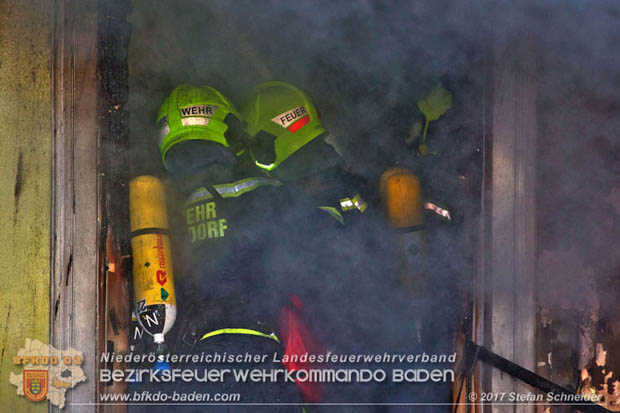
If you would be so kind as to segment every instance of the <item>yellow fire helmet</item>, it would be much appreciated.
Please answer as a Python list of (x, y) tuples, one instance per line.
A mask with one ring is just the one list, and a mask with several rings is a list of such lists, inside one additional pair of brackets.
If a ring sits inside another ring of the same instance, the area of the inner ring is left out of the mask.
[(179, 168), (184, 169), (202, 167), (215, 162), (226, 163), (233, 163), (235, 158), (234, 154), (243, 149), (244, 143), (243, 139), (244, 133), (240, 115), (230, 100), (217, 90), (209, 86), (198, 86), (187, 84), (183, 84), (176, 87), (164, 101), (159, 110), (156, 124), (159, 129), (159, 146), (164, 166), (169, 172), (175, 172)]
[(309, 95), (305, 92), (289, 83), (280, 81), (268, 81), (257, 86), (246, 99), (241, 110), (244, 119), (247, 123), (246, 131), (250, 137), (250, 148), (256, 164), (261, 168), (270, 171), (274, 169), (294, 153), (318, 137), (326, 136), (327, 132), (322, 122), (318, 111)]

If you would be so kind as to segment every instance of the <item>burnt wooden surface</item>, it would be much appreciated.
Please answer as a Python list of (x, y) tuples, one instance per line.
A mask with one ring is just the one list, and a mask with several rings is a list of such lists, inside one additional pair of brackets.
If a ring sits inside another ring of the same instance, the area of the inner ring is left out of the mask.
[[(130, 294), (130, 286), (129, 279), (131, 275), (128, 215), (128, 161), (126, 157), (128, 150), (128, 112), (124, 109), (128, 96), (127, 73), (127, 51), (130, 35), (130, 26), (126, 21), (130, 5), (127, 0), (98, 0), (98, 13), (99, 75), (99, 168), (101, 179), (99, 197), (102, 210), (101, 242), (102, 254), (106, 257), (104, 267), (100, 273), (101, 298), (100, 303), (100, 325), (104, 327), (98, 332), (99, 350), (123, 354), (129, 352)], [(124, 382), (101, 386), (99, 393), (124, 393), (127, 387)], [(122, 405), (107, 405), (100, 407), (100, 411), (108, 413), (121, 413), (127, 411), (127, 407)], [(127, 367), (123, 363), (111, 363), (100, 368), (123, 369)]]
[[(540, 374), (564, 386), (584, 394), (596, 394), (602, 397), (601, 404), (609, 410), (620, 411), (620, 326), (618, 320), (618, 298), (620, 294), (620, 266), (617, 244), (620, 234), (620, 184), (617, 179), (620, 169), (620, 144), (618, 138), (618, 122), (620, 111), (620, 99), (580, 80), (567, 88), (562, 84), (549, 84), (543, 91), (542, 98), (546, 109), (541, 119), (541, 134), (545, 136), (538, 155), (541, 168), (539, 172), (540, 202), (539, 212), (545, 231), (539, 234), (539, 284), (542, 298), (539, 303), (541, 315), (538, 334), (540, 343), (538, 361), (541, 365)], [(553, 407), (550, 413), (562, 413), (571, 410), (561, 407)], [(558, 76), (558, 72), (551, 69), (544, 73), (546, 77)]]
[[(481, 343), (498, 354), (530, 370), (535, 370), (535, 229), (535, 155), (537, 134), (536, 113), (536, 98), (535, 55), (526, 39), (503, 39), (497, 38), (494, 48), (495, 60), (489, 97), (490, 101), (489, 127), (490, 145), (484, 181), (490, 191), (483, 192), (484, 216), (482, 231), (483, 235), (480, 286), (478, 297), (483, 309), (479, 314), (482, 318)], [(486, 392), (528, 392), (533, 391), (496, 369), (484, 367), (482, 389)], [(496, 406), (486, 405), (484, 412), (533, 412), (533, 406)]]
[(52, 247), (53, 261), (51, 301), (52, 309), (50, 342), (57, 348), (73, 347), (84, 353), (85, 360), (82, 368), (88, 380), (67, 392), (65, 412), (93, 412), (98, 382), (96, 372), (97, 343), (94, 339), (98, 326), (97, 311), (98, 294), (100, 209), (97, 197), (98, 180), (97, 137), (97, 24), (96, 3), (92, 1), (66, 1), (54, 2), (53, 60), (52, 64), (53, 126), (52, 229), (53, 243)]

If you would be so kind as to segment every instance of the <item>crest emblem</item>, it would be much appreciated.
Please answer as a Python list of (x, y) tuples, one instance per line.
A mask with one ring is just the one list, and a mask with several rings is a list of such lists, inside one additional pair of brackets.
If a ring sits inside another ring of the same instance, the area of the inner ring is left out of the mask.
[(29, 400), (37, 402), (45, 399), (48, 392), (48, 370), (23, 370), (23, 388), (25, 397)]

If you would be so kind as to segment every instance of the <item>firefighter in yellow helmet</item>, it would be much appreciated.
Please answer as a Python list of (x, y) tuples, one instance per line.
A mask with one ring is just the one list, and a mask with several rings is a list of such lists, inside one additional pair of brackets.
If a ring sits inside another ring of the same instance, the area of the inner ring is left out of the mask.
[(283, 182), (304, 184), (316, 182), (316, 186), (307, 186), (303, 191), (320, 203), (326, 213), (330, 214), (339, 222), (344, 222), (345, 216), (351, 218), (365, 213), (368, 205), (357, 190), (363, 185), (363, 180), (349, 173), (337, 151), (325, 139), (328, 133), (321, 120), (319, 112), (308, 94), (303, 90), (289, 83), (280, 81), (268, 81), (257, 86), (245, 100), (241, 110), (247, 125), (246, 131), (250, 137), (250, 150), (257, 166)]
[[(240, 115), (230, 100), (213, 87), (184, 84), (176, 87), (164, 101), (158, 113), (156, 123), (159, 130), (159, 146), (164, 167), (172, 179), (172, 188), (185, 201), (178, 218), (171, 226), (171, 231), (183, 234), (182, 248), (178, 248), (177, 293), (178, 314), (175, 353), (250, 355), (254, 357), (270, 353), (270, 358), (214, 361), (209, 366), (198, 363), (198, 367), (281, 369), (281, 365), (273, 360), (273, 354), (281, 353), (282, 347), (274, 326), (278, 308), (274, 307), (273, 290), (264, 287), (261, 251), (271, 238), (282, 203), (278, 201), (280, 181), (265, 176), (250, 174), (256, 169), (243, 167), (245, 138)], [(232, 374), (221, 383), (204, 384), (199, 382), (170, 384), (163, 387), (178, 390), (217, 393), (240, 392), (245, 403), (271, 403), (298, 402), (299, 396), (294, 384), (281, 382), (256, 384), (236, 383)], [(269, 411), (300, 411), (293, 406), (273, 406)], [(204, 406), (198, 406), (195, 411), (206, 411)]]
[[(256, 86), (241, 106), (241, 112), (247, 123), (246, 130), (250, 138), (249, 148), (257, 166), (283, 183), (282, 191), (289, 193), (290, 208), (284, 214), (289, 228), (296, 228), (296, 232), (284, 234), (288, 242), (278, 244), (274, 250), (277, 256), (294, 256), (295, 260), (280, 260), (273, 273), (280, 273), (279, 282), (291, 294), (291, 301), (282, 310), (281, 328), (286, 354), (302, 354), (310, 349), (328, 348), (336, 352), (352, 354), (375, 351), (373, 325), (361, 307), (375, 307), (374, 283), (381, 280), (375, 275), (385, 271), (383, 260), (377, 259), (377, 253), (383, 250), (379, 233), (382, 229), (376, 209), (378, 202), (374, 191), (363, 178), (350, 172), (339, 154), (326, 140), (328, 132), (312, 99), (304, 90), (287, 82), (269, 81)], [(353, 402), (358, 397), (364, 397), (362, 390), (353, 383), (336, 391), (334, 386), (325, 384), (325, 400), (332, 402)], [(321, 401), (322, 390), (315, 385), (307, 383), (300, 385), (306, 401)], [(299, 365), (292, 368), (308, 368), (313, 366)]]
[[(401, 168), (393, 168), (383, 173), (379, 185), (373, 186), (350, 172), (337, 152), (326, 140), (328, 132), (313, 101), (306, 91), (287, 82), (269, 81), (257, 86), (244, 101), (240, 111), (247, 123), (251, 154), (257, 166), (282, 182), (287, 190), (296, 194), (289, 212), (297, 226), (298, 240), (281, 245), (279, 255), (295, 255), (295, 263), (288, 269), (283, 261), (277, 270), (286, 274), (287, 288), (296, 294), (283, 312), (297, 314), (300, 308), (306, 308), (305, 319), (310, 327), (310, 332), (301, 324), (293, 339), (287, 340), (289, 334), (283, 334), (287, 353), (300, 353), (307, 347), (318, 347), (314, 341), (322, 342), (335, 351), (381, 353), (386, 350), (385, 337), (396, 343), (401, 336), (403, 343), (420, 334), (421, 324), (404, 310), (410, 297), (419, 296), (426, 286), (424, 280), (424, 213), (420, 183), (416, 176)], [(328, 401), (349, 402), (370, 396), (364, 390), (347, 392), (340, 390), (330, 397), (328, 388)], [(393, 320), (399, 320), (397, 331), (388, 331), (382, 321), (387, 312), (398, 312), (400, 308), (401, 314), (388, 316)], [(283, 317), (280, 330), (287, 332), (295, 329), (295, 318)], [(309, 336), (307, 346), (296, 349), (304, 335)], [(312, 400), (319, 391), (311, 388), (306, 390)], [(378, 294), (387, 290), (396, 292), (390, 296), (383, 297)], [(369, 308), (373, 308), (374, 316), (369, 316)]]
[[(350, 172), (336, 151), (326, 140), (328, 132), (312, 99), (305, 91), (289, 83), (280, 81), (269, 81), (258, 85), (246, 99), (240, 110), (247, 121), (247, 131), (250, 138), (250, 151), (257, 166), (286, 184), (294, 187), (309, 198), (311, 205), (327, 213), (344, 227), (351, 227), (370, 220), (362, 217), (382, 215), (387, 218), (385, 224), (395, 229), (398, 233), (411, 235), (398, 236), (400, 244), (405, 245), (408, 256), (423, 255), (424, 244), (423, 237), (425, 210), (431, 211), (434, 215), (450, 222), (450, 212), (434, 202), (425, 202), (419, 178), (405, 169), (399, 167), (389, 168), (381, 177), (375, 188)], [(419, 259), (415, 265), (407, 257), (400, 265), (398, 278), (403, 286), (414, 294), (420, 294), (424, 269)]]

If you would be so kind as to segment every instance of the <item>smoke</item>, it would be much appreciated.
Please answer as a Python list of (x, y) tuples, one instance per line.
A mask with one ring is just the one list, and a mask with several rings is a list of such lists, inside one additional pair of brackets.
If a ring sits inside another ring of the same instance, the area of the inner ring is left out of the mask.
[(132, 96), (129, 109), (132, 113), (132, 136), (152, 148), (153, 121), (158, 105), (172, 88), (182, 82), (214, 84), (237, 103), (258, 82), (273, 79), (283, 79), (303, 87), (313, 96), (330, 131), (330, 140), (347, 160), (362, 173), (375, 174), (400, 152), (417, 109), (416, 104), (438, 81), (440, 76), (461, 76), (477, 70), (475, 56), (481, 36), (478, 20), (479, 6), (444, 0), (433, 3), (404, 3), (395, 7), (389, 3), (372, 1), (355, 2), (341, 1), (324, 3), (308, 2), (294, 3), (274, 1), (206, 2), (136, 2), (130, 19), (134, 29), (129, 53)]
[[(592, 7), (584, 2), (571, 2), (563, 7), (543, 8), (537, 13), (547, 22), (544, 31), (540, 24), (534, 24), (533, 29), (540, 39), (539, 114), (538, 167), (539, 184), (537, 217), (539, 230), (540, 251), (539, 271), (550, 287), (559, 291), (549, 305), (562, 307), (579, 308), (592, 300), (591, 294), (600, 295), (606, 288), (613, 288), (608, 281), (617, 278), (620, 258), (615, 246), (620, 230), (615, 196), (618, 192), (620, 165), (620, 103), (618, 61), (613, 51), (620, 38), (620, 29), (616, 23), (620, 12), (617, 3), (601, 2)], [(616, 305), (601, 303), (601, 311), (613, 311)], [(581, 290), (584, 281), (592, 286)], [(566, 262), (572, 262), (567, 272)], [(570, 260), (562, 258), (570, 255)]]
[[(620, 138), (620, 78), (618, 54), (620, 6), (614, 2), (559, 1), (529, 2), (454, 1), (450, 0), (405, 2), (373, 1), (286, 2), (278, 1), (135, 1), (129, 20), (133, 27), (128, 57), (130, 94), (129, 100), (131, 147), (128, 156), (137, 174), (146, 171), (162, 174), (154, 124), (158, 106), (177, 83), (211, 84), (238, 104), (252, 86), (269, 79), (287, 80), (306, 89), (314, 99), (330, 132), (329, 139), (353, 170), (376, 187), (381, 171), (398, 163), (421, 176), (426, 194), (452, 206), (458, 222), (451, 226), (433, 225), (427, 232), (433, 297), (423, 311), (435, 334), (427, 340), (436, 351), (449, 350), (461, 293), (473, 275), (481, 189), (485, 88), (489, 87), (493, 45), (523, 38), (537, 62), (539, 140), (537, 166), (537, 223), (541, 293), (549, 307), (585, 311), (615, 312), (619, 258), (617, 242), (620, 237)], [(407, 315), (394, 310), (407, 301), (392, 284), (375, 281), (395, 269), (376, 258), (391, 248), (389, 236), (379, 230), (374, 248), (363, 249), (356, 243), (330, 244), (316, 235), (306, 250), (290, 254), (275, 247), (265, 252), (266, 268), (272, 265), (295, 275), (304, 269), (348, 275), (324, 284), (325, 277), (306, 279), (308, 289), (322, 290), (324, 307), (351, 338), (360, 336), (346, 320), (363, 319), (382, 326), (378, 337), (387, 337), (392, 348), (406, 347), (401, 326), (407, 323)], [(438, 154), (421, 158), (404, 141), (413, 122), (421, 117), (416, 105), (439, 81), (454, 94), (454, 107), (430, 127), (429, 144)], [(358, 274), (375, 279), (357, 286), (359, 295), (337, 296)], [(325, 269), (315, 259), (337, 248), (337, 258)], [(368, 300), (368, 306), (358, 305), (361, 299)]]

